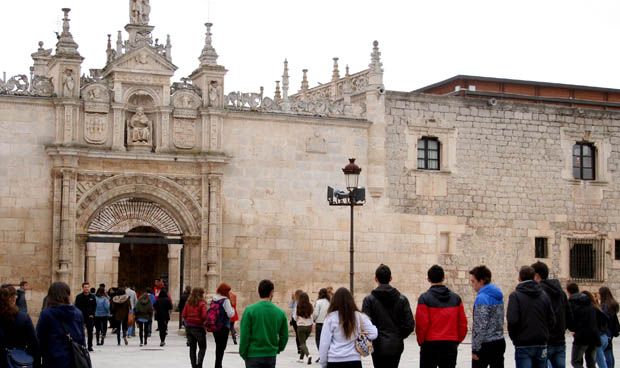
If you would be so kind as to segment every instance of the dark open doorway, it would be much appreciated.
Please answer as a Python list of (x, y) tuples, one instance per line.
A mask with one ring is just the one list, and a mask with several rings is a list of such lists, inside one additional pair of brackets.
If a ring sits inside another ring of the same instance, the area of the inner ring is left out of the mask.
[[(167, 285), (168, 277), (168, 248), (167, 244), (158, 244), (155, 242), (152, 244), (121, 243), (119, 247), (119, 285), (125, 282), (136, 287), (136, 291), (143, 291), (148, 287), (152, 288), (154, 284), (154, 279), (163, 279)], [(142, 226), (131, 229), (125, 238), (131, 238), (133, 234), (156, 234), (160, 232), (151, 227)]]

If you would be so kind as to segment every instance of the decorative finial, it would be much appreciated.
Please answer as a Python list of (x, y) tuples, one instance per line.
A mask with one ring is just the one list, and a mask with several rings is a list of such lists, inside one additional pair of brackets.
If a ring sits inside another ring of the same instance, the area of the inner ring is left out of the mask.
[(171, 48), (172, 48), (170, 35), (168, 33), (167, 35), (165, 47), (165, 55), (167, 60), (170, 61), (172, 60), (171, 53)]
[(44, 51), (43, 44), (44, 46), (44, 42), (43, 41), (39, 41), (38, 44), (39, 47), (37, 51), (42, 52), (40, 51)]
[(77, 52), (78, 47), (77, 43), (73, 39), (72, 35), (70, 32), (70, 19), (68, 18), (70, 10), (70, 8), (61, 8), (64, 14), (63, 21), (62, 32), (59, 37), (56, 47), (56, 54), (59, 55), (73, 57), (80, 57), (78, 50)]
[(279, 81), (275, 81), (276, 85), (275, 89), (274, 98), (275, 101), (280, 101), (281, 99), (280, 81), (278, 80)]
[(116, 51), (118, 56), (122, 55), (123, 49), (123, 43), (122, 36), (122, 32), (120, 30), (117, 32)]
[(346, 72), (345, 76), (348, 77), (350, 76), (349, 70), (349, 66), (347, 63), (346, 68)]
[(304, 69), (302, 70), (303, 74), (301, 85), (301, 91), (304, 92), (308, 90), (309, 88), (309, 86), (307, 76), (308, 69)]
[(199, 58), (200, 62), (201, 62), (201, 66), (212, 65), (217, 65), (217, 60), (218, 56), (212, 44), (212, 35), (211, 31), (212, 23), (208, 22), (209, 23), (205, 23), (206, 29), (205, 45)]
[(282, 77), (282, 85), (283, 99), (286, 100), (288, 99), (289, 81), (289, 76), (288, 63), (287, 59), (285, 59), (284, 64), (284, 69)]
[(338, 57), (334, 57), (333, 59), (334, 63), (333, 66), (332, 81), (336, 81), (339, 79), (340, 79), (339, 69), (338, 62), (339, 58)]
[(378, 47), (379, 43), (375, 40), (373, 43), (373, 50), (371, 54), (371, 62), (369, 66), (371, 70), (372, 71), (376, 73), (381, 73), (383, 72), (381, 60), (380, 61), (381, 53)]
[(111, 34), (107, 34), (107, 50), (111, 50), (112, 49), (111, 40)]

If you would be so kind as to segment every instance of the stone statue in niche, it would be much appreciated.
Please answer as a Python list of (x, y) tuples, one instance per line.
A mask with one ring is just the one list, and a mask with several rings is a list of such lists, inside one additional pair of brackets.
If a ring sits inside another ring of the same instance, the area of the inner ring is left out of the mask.
[(150, 7), (149, 0), (131, 0), (130, 7), (130, 24), (148, 25), (149, 21)]
[(130, 120), (128, 123), (129, 131), (128, 138), (130, 141), (130, 143), (142, 145), (150, 144), (151, 139), (152, 123), (145, 114), (142, 107), (138, 107), (136, 113)]
[(217, 81), (211, 81), (209, 85), (209, 95), (208, 93), (209, 101), (209, 106), (212, 107), (221, 107), (221, 97), (220, 99), (222, 89), (221, 88), (221, 87)]
[(65, 69), (65, 74), (63, 78), (63, 96), (66, 97), (73, 97), (73, 92), (75, 87), (75, 83), (72, 69)]

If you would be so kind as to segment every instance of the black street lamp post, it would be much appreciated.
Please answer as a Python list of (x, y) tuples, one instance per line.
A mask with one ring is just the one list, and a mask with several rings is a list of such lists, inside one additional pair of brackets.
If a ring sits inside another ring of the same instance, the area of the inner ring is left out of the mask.
[(354, 207), (363, 205), (365, 201), (365, 188), (358, 186), (359, 180), (359, 176), (362, 170), (355, 162), (355, 158), (350, 158), (348, 163), (342, 170), (345, 175), (347, 193), (341, 190), (335, 190), (331, 187), (328, 187), (328, 201), (331, 206), (350, 206), (350, 290), (353, 295), (354, 291)]

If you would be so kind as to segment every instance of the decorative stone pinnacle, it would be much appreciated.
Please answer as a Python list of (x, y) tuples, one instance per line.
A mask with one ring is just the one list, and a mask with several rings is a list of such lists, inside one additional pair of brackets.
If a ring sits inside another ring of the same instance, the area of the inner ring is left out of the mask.
[(77, 52), (78, 47), (77, 43), (73, 39), (72, 35), (70, 32), (70, 20), (68, 17), (71, 8), (61, 8), (64, 14), (63, 21), (63, 29), (56, 46), (56, 54), (60, 56), (80, 57), (78, 50)]
[(373, 50), (371, 54), (371, 62), (369, 66), (371, 70), (372, 71), (376, 73), (381, 73), (383, 72), (381, 60), (381, 53), (378, 46), (379, 44), (377, 40), (376, 39), (373, 43)]
[(346, 68), (345, 76), (348, 77), (350, 76), (349, 70), (349, 66), (347, 63)]
[(39, 53), (41, 51), (44, 51), (43, 45), (44, 45), (43, 41), (39, 41), (38, 44), (39, 48), (38, 49)]
[(307, 76), (308, 69), (304, 69), (302, 70), (303, 74), (301, 86), (301, 91), (305, 91), (309, 89), (309, 86)]
[(280, 81), (275, 81), (276, 84), (274, 96), (274, 100), (278, 101), (281, 100), (282, 95), (281, 97)]
[(284, 61), (284, 69), (282, 77), (282, 89), (284, 101), (288, 99), (289, 81), (289, 77), (288, 62), (286, 58)]
[(333, 59), (334, 63), (333, 66), (332, 81), (336, 81), (336, 80), (340, 79), (339, 69), (338, 62), (339, 58), (338, 57), (334, 57)]
[(211, 28), (213, 24), (209, 22), (205, 23), (206, 29), (205, 45), (199, 58), (200, 62), (201, 62), (201, 66), (212, 65), (217, 65), (217, 60), (218, 56), (215, 49), (212, 45), (212, 37)]

